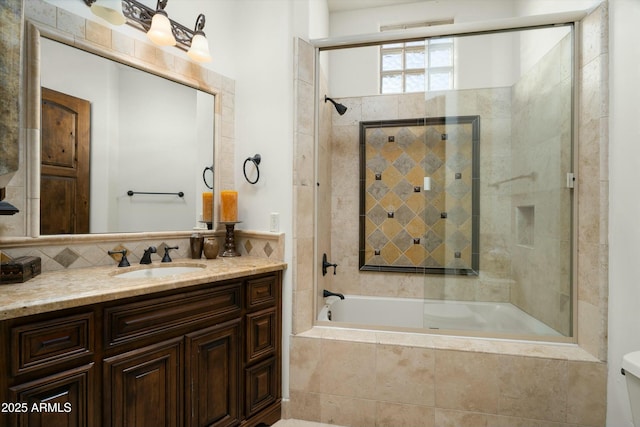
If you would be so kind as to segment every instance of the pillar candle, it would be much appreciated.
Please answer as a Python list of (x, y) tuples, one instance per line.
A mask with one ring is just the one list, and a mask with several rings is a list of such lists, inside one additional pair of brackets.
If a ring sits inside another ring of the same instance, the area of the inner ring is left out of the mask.
[(237, 198), (238, 194), (236, 191), (226, 190), (221, 192), (221, 216), (220, 220), (223, 222), (235, 222), (238, 220), (237, 215)]
[(212, 216), (213, 202), (213, 192), (202, 192), (202, 221), (207, 222), (212, 222), (213, 218)]

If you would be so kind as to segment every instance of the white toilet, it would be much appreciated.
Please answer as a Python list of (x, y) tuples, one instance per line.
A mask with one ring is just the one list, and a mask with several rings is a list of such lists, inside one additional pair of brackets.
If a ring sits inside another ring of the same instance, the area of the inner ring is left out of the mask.
[(640, 427), (640, 351), (629, 353), (623, 356), (622, 367), (625, 373), (626, 381), (631, 407), (634, 425), (636, 427)]

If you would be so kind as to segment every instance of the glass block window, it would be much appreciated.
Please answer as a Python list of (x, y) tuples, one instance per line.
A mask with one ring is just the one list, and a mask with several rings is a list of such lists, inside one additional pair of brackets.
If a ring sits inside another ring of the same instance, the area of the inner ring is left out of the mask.
[[(431, 90), (442, 90), (453, 89), (454, 75), (454, 45), (453, 38), (437, 38), (428, 40), (383, 44), (380, 48), (380, 90), (381, 94), (420, 92)], [(382, 27), (382, 31), (421, 27), (446, 23), (450, 23), (453, 21), (441, 21), (433, 23), (424, 23)]]

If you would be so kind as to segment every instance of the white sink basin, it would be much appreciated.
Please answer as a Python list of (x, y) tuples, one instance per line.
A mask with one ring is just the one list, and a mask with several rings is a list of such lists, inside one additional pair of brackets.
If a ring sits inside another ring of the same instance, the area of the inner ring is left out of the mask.
[(200, 271), (205, 267), (196, 265), (197, 266), (157, 266), (124, 272), (115, 274), (115, 277), (120, 278), (133, 278), (137, 279), (142, 278), (158, 278), (173, 275), (177, 275)]

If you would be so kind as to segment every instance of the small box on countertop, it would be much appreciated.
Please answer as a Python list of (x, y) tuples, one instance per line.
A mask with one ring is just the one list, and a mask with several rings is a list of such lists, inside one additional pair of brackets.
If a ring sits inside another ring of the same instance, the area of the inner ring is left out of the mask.
[(25, 256), (22, 257), (18, 257), (8, 262), (4, 262), (0, 264), (0, 284), (21, 283), (26, 281), (40, 274), (41, 272), (41, 257)]

